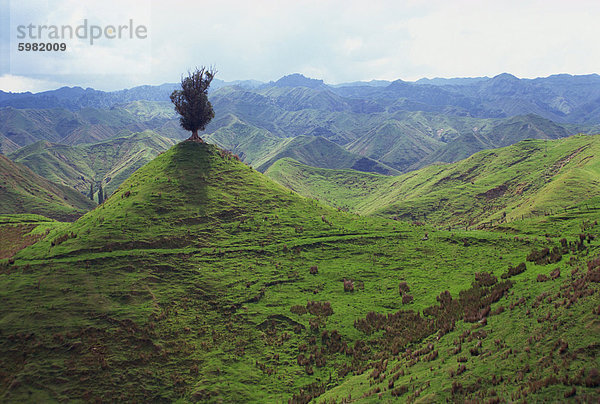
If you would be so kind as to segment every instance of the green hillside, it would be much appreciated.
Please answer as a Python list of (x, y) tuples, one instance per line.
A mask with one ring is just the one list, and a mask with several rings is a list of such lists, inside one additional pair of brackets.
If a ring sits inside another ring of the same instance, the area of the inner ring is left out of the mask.
[(41, 141), (24, 147), (9, 155), (12, 160), (24, 164), (38, 174), (51, 181), (72, 187), (83, 193), (88, 193), (92, 181), (97, 191), (99, 183), (103, 186), (107, 194), (111, 193), (136, 170), (173, 145), (175, 141), (158, 135), (150, 131), (112, 138), (106, 141), (87, 145), (72, 146)]
[(53, 183), (39, 176), (23, 165), (15, 163), (0, 154), (0, 214), (34, 213), (58, 220), (70, 221), (76, 219), (97, 205), (72, 188)]
[(360, 155), (372, 157), (376, 158), (405, 172), (411, 165), (415, 164), (431, 154), (445, 144), (439, 140), (414, 130), (409, 126), (397, 121), (388, 121), (366, 133), (367, 134), (348, 145), (348, 149)]
[[(553, 237), (521, 237), (517, 232), (437, 231), (431, 227), (343, 213), (296, 195), (212, 145), (182, 142), (155, 158), (125, 181), (107, 201), (72, 224), (54, 228), (43, 239), (15, 254), (12, 262), (0, 261), (0, 396), (3, 402), (89, 401), (269, 402), (350, 401), (403, 400), (456, 401), (505, 399), (541, 401), (570, 396), (586, 401), (598, 400), (598, 298), (599, 263), (586, 264), (600, 252), (599, 234), (590, 212), (555, 217), (568, 229)], [(554, 225), (537, 220), (537, 229), (548, 234)], [(539, 274), (549, 279), (538, 283)]]
[(0, 154), (5, 154), (5, 155), (15, 151), (20, 147), (12, 141), (6, 137), (4, 135), (0, 134)]
[(552, 141), (530, 140), (521, 142), (506, 148), (482, 151), (460, 162), (446, 165), (434, 165), (396, 177), (387, 177), (349, 171), (326, 170), (305, 166), (289, 160), (281, 160), (270, 168), (266, 174), (280, 183), (304, 195), (325, 201), (330, 205), (369, 215), (373, 214), (412, 220), (424, 220), (439, 224), (463, 225), (475, 225), (484, 222), (503, 220), (510, 221), (528, 215), (550, 213), (576, 204), (600, 193), (600, 166), (596, 157), (600, 149), (600, 136), (585, 136), (581, 135)]

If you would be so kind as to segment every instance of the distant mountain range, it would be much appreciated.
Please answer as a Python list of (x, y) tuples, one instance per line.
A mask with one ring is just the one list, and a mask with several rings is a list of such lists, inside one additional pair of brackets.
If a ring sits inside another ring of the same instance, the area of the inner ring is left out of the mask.
[[(556, 139), (579, 133), (600, 133), (600, 75), (579, 76), (559, 75), (536, 79), (519, 79), (507, 73), (491, 78), (422, 79), (416, 82), (394, 81), (355, 82), (332, 86), (320, 80), (292, 74), (270, 83), (251, 81), (226, 82), (215, 79), (209, 96), (217, 114), (203, 136), (209, 141), (234, 152), (245, 162), (264, 172), (280, 158), (288, 157), (317, 168), (348, 169), (391, 175), (416, 169), (438, 162), (451, 163), (465, 158), (481, 150), (507, 146), (525, 139)], [(168, 97), (178, 83), (142, 87), (112, 92), (67, 87), (40, 93), (0, 93), (0, 153), (9, 154), (37, 142), (51, 142), (53, 151), (60, 145), (74, 146), (97, 143), (149, 130), (160, 136), (178, 141), (189, 136), (181, 127)], [(78, 187), (70, 175), (60, 175), (52, 179)], [(103, 176), (80, 172), (74, 178), (105, 180)], [(69, 157), (71, 166), (81, 166)], [(23, 160), (28, 149), (19, 154)]]
[[(600, 124), (600, 76), (596, 74), (574, 76), (566, 74), (553, 75), (545, 78), (521, 79), (506, 73), (494, 77), (421, 79), (415, 82), (397, 80), (392, 82), (384, 81), (358, 82), (327, 85), (321, 80), (308, 78), (298, 74), (287, 75), (274, 82), (267, 83), (251, 80), (227, 82), (215, 78), (211, 88), (213, 92), (224, 87), (235, 87), (257, 92), (272, 88), (303, 87), (334, 94), (344, 98), (344, 104), (357, 106), (361, 104), (358, 100), (373, 103), (372, 107), (390, 112), (397, 110), (415, 110), (444, 112), (450, 114), (486, 118), (498, 118), (533, 113), (552, 120), (565, 123)], [(76, 110), (87, 107), (106, 108), (138, 100), (155, 101), (169, 101), (169, 95), (179, 84), (174, 82), (155, 86), (146, 85), (118, 91), (106, 92), (89, 88), (69, 87), (37, 93), (9, 93), (0, 91), (0, 107), (11, 106), (15, 108), (61, 108)]]

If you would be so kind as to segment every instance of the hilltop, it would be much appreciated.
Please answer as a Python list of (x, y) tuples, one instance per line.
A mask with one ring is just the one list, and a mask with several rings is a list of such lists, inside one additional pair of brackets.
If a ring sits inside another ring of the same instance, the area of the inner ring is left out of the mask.
[(0, 214), (34, 213), (58, 220), (72, 221), (79, 217), (96, 205), (95, 203), (73, 189), (65, 186), (53, 183), (39, 176), (23, 165), (13, 162), (0, 154)]
[[(236, 245), (256, 245), (260, 242), (282, 242), (296, 238), (298, 222), (302, 221), (302, 234), (320, 233), (332, 229), (320, 216), (336, 212), (330, 208), (315, 206), (314, 202), (297, 196), (241, 162), (231, 153), (205, 143), (183, 142), (172, 147), (135, 172), (98, 208), (88, 213), (65, 231), (78, 234), (78, 238), (68, 239), (55, 248), (50, 248), (50, 255), (60, 255), (80, 249), (87, 251), (104, 251), (136, 249), (206, 247), (224, 242), (230, 245), (234, 239)], [(28, 251), (28, 257), (47, 254), (46, 247), (50, 246), (53, 234)]]

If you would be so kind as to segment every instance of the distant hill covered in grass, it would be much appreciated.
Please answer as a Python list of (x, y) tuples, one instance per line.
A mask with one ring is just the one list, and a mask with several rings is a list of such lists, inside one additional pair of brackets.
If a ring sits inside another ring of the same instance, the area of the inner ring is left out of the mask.
[(96, 204), (75, 190), (66, 186), (53, 183), (38, 175), (25, 166), (13, 162), (0, 154), (0, 214), (34, 213), (58, 220), (71, 221), (93, 208)]
[(533, 140), (523, 141), (508, 147), (479, 152), (464, 160), (447, 165), (432, 165), (422, 169), (395, 177), (361, 173), (347, 170), (330, 170), (313, 168), (289, 159), (280, 160), (265, 173), (270, 177), (305, 196), (321, 200), (331, 205), (363, 214), (388, 216), (411, 220), (425, 220), (441, 224), (477, 225), (490, 220), (511, 220), (532, 214), (545, 214), (571, 206), (600, 193), (600, 167), (597, 156), (600, 151), (600, 135), (592, 136), (581, 135), (552, 141)]
[(38, 174), (51, 181), (65, 185), (87, 194), (92, 183), (96, 192), (100, 184), (109, 195), (136, 170), (176, 143), (173, 139), (162, 137), (151, 131), (146, 131), (139, 133), (114, 137), (102, 142), (72, 146), (44, 141), (40, 141), (22, 148), (8, 156), (12, 160), (25, 165)]

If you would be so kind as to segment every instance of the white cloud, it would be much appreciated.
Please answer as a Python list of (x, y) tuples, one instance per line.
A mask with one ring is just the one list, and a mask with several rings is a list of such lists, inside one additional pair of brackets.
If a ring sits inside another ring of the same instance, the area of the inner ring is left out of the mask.
[[(284, 1), (268, 0), (247, 1), (227, 0), (212, 3), (177, 0), (167, 2), (153, 1), (120, 1), (118, 6), (100, 6), (94, 17), (105, 23), (130, 17), (136, 19), (150, 14), (148, 49), (132, 46), (117, 49), (107, 46), (81, 52), (68, 69), (48, 64), (46, 79), (104, 89), (177, 81), (189, 68), (202, 65), (216, 65), (219, 78), (226, 80), (244, 79), (275, 80), (285, 74), (298, 72), (333, 83), (358, 80), (383, 79), (415, 80), (421, 77), (481, 76), (509, 72), (522, 77), (532, 77), (564, 72), (576, 74), (595, 72), (600, 64), (600, 53), (596, 51), (600, 28), (594, 18), (600, 14), (600, 1), (491, 1), (457, 0), (453, 1), (317, 0)], [(27, 10), (29, 18), (43, 21), (62, 18), (75, 22), (87, 15), (81, 1), (63, 0), (52, 2), (53, 15), (37, 14), (35, 10)], [(124, 74), (97, 74), (120, 71)]]
[(39, 92), (58, 88), (62, 86), (59, 82), (20, 76), (16, 76), (8, 74), (0, 75), (0, 89), (5, 91), (20, 92)]

